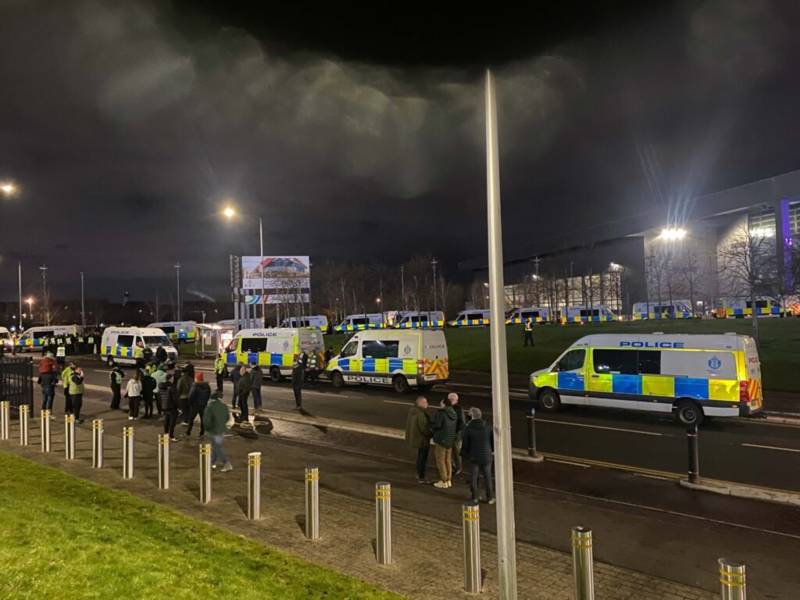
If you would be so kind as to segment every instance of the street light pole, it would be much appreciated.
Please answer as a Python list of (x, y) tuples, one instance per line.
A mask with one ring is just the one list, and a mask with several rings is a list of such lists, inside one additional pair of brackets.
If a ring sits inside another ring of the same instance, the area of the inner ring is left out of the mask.
[(437, 306), (437, 301), (436, 278), (436, 266), (438, 262), (435, 257), (431, 261), (433, 276), (433, 310), (436, 311), (438, 307)]
[(404, 273), (404, 265), (401, 265), (400, 269), (401, 273), (401, 290), (403, 310), (407, 312), (407, 302), (405, 290)]
[(492, 372), (492, 400), (494, 417), (495, 469), (497, 494), (496, 515), (497, 525), (499, 597), (503, 600), (516, 600), (517, 595), (513, 477), (511, 456), (508, 372), (504, 308), (502, 233), (496, 98), (493, 73), (487, 69), (485, 88), (486, 137), (487, 193), (490, 317), (491, 360)]
[(86, 328), (85, 303), (85, 299), (84, 276), (84, 272), (80, 272), (81, 286), (81, 313), (82, 327)]
[(45, 324), (49, 325), (50, 323), (49, 300), (47, 290), (46, 274), (48, 269), (47, 265), (43, 265), (39, 267), (42, 274), (43, 298), (44, 305), (43, 309), (45, 320)]
[(22, 332), (22, 302), (22, 273), (21, 260), (18, 263), (18, 299), (19, 303), (18, 314), (18, 329)]
[(265, 291), (264, 268), (263, 261), (264, 263), (263, 234), (263, 221), (261, 217), (259, 217), (259, 235), (260, 257), (260, 261), (259, 265), (261, 274), (261, 291), (262, 327), (266, 329), (266, 304)]
[(181, 297), (180, 278), (180, 274), (181, 264), (178, 262), (174, 265), (176, 272), (177, 301), (176, 316), (175, 320), (180, 322), (181, 318)]

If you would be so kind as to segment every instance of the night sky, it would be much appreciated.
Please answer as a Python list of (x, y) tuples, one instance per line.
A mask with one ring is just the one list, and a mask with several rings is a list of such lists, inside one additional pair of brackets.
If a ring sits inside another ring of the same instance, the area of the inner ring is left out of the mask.
[(798, 65), (800, 61), (800, 2), (747, 0), (661, 3), (658, 11), (641, 2), (536, 2), (495, 15), (464, 14), (463, 4), (432, 14), (430, 4), (331, 5), (323, 12), (302, 1), (283, 8), (238, 2), (50, 1), (0, 0), (0, 178), (11, 177), (23, 187), (19, 197), (0, 200), (0, 299), (16, 299), (16, 260), (23, 260), (26, 293), (40, 293), (37, 265), (47, 262), (54, 297), (77, 296), (79, 271), (86, 271), (88, 296), (148, 298), (171, 292), (175, 260), (182, 262), (185, 287), (225, 298), (228, 253), (257, 253), (257, 218), (226, 225), (216, 215), (224, 198), (233, 198), (243, 212), (265, 218), (265, 253), (397, 263), (415, 253), (434, 252), (453, 271), (456, 261), (485, 254), (485, 196), (481, 73), (486, 65), (495, 67), (498, 78), (506, 257), (524, 253), (534, 242), (577, 233), (581, 228), (676, 204), (693, 196), (800, 168), (796, 145), (800, 137)]

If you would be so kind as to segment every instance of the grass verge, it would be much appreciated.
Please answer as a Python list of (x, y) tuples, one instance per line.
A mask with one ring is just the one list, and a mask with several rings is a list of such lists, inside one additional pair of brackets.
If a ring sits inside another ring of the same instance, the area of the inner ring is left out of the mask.
[(1, 598), (167, 598), (352, 599), (389, 599), (398, 597), (326, 568), (313, 565), (127, 494), (89, 482), (11, 454), (0, 452), (0, 514), (4, 515), (0, 530)]

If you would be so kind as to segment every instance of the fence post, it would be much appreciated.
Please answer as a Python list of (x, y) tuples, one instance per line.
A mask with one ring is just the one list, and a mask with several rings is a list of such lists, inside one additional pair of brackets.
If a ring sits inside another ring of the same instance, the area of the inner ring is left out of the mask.
[(697, 424), (692, 424), (687, 427), (688, 453), (688, 481), (691, 483), (698, 483), (700, 477), (699, 466), (699, 434)]
[(474, 501), (463, 504), (462, 508), (463, 520), (464, 572), (464, 578), (465, 592), (478, 595), (482, 590), (480, 540), (480, 528), (479, 503)]
[(308, 539), (315, 540), (319, 539), (319, 472), (317, 467), (306, 467), (305, 472), (305, 534)]
[(376, 524), (376, 557), (379, 564), (386, 565), (392, 562), (391, 516), (391, 484), (388, 482), (378, 482), (375, 486)]
[(592, 535), (591, 529), (585, 528), (581, 526), (572, 527), (572, 533), (571, 538), (572, 542), (573, 570), (575, 593), (575, 600), (594, 600), (593, 566)]
[(20, 446), (28, 446), (28, 425), (29, 407), (24, 404), (19, 406), (20, 432)]
[(207, 505), (211, 500), (211, 447), (210, 443), (202, 443), (199, 447), (199, 464), (200, 486), (200, 502)]
[(40, 413), (40, 423), (41, 445), (41, 451), (47, 453), (51, 452), (51, 443), (50, 420), (50, 410), (42, 410)]
[(744, 563), (723, 558), (718, 559), (721, 589), (721, 600), (746, 600), (746, 569)]
[(92, 468), (99, 469), (103, 467), (104, 457), (104, 438), (103, 419), (92, 419)]
[(8, 440), (9, 438), (10, 404), (8, 400), (0, 401), (0, 440)]
[(132, 426), (123, 427), (122, 433), (123, 441), (123, 470), (122, 475), (123, 479), (132, 479), (134, 474), (134, 429)]
[(170, 441), (168, 433), (158, 434), (158, 487), (162, 490), (168, 490), (170, 485)]
[(70, 414), (71, 415), (65, 415), (65, 460), (75, 460), (75, 416)]
[(256, 520), (260, 519), (261, 500), (260, 496), (261, 470), (261, 452), (252, 452), (248, 454), (248, 472), (247, 477), (248, 491), (247, 518), (250, 520)]
[(534, 462), (542, 462), (545, 458), (537, 452), (535, 428), (535, 407), (531, 407), (529, 413), (526, 417), (527, 423), (528, 445), (528, 457)]

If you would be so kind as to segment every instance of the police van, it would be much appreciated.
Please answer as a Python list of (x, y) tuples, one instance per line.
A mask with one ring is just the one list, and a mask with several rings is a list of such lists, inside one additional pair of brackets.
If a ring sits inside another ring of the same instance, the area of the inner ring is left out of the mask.
[(117, 364), (135, 365), (136, 361), (134, 357), (134, 348), (140, 343), (145, 347), (151, 349), (154, 355), (160, 346), (167, 352), (169, 365), (174, 365), (178, 357), (178, 352), (164, 331), (159, 328), (147, 327), (112, 327), (104, 329), (101, 340), (100, 351), (101, 360), (105, 361), (110, 366)]
[(488, 326), (490, 321), (490, 310), (478, 309), (460, 311), (454, 320), (448, 322), (449, 325), (453, 327), (463, 327)]
[(529, 396), (544, 410), (557, 411), (562, 404), (572, 404), (671, 413), (683, 424), (700, 424), (706, 416), (749, 416), (761, 411), (763, 403), (760, 363), (755, 342), (751, 337), (732, 333), (711, 335), (669, 334), (656, 333), (637, 335), (613, 334), (590, 335), (577, 340), (548, 368), (533, 372), (530, 377)]
[(329, 361), (325, 372), (335, 388), (350, 383), (359, 383), (391, 386), (400, 394), (414, 387), (424, 389), (436, 383), (446, 382), (449, 377), (449, 366), (446, 340), (443, 331), (430, 329), (384, 329), (358, 332), (345, 344), (340, 353)]
[(324, 334), (328, 333), (329, 326), (329, 322), (326, 315), (307, 315), (309, 316), (295, 317), (286, 317), (281, 323), (281, 328), (288, 328), (311, 327), (319, 329)]
[(17, 341), (18, 349), (22, 351), (29, 351), (40, 350), (48, 344), (48, 340), (73, 336), (77, 336), (83, 332), (83, 327), (76, 325), (66, 325), (64, 326), (41, 326), (31, 327), (25, 330), (20, 336)]
[(563, 324), (572, 323), (577, 323), (582, 324), (591, 323), (608, 322), (617, 320), (617, 316), (606, 305), (593, 305), (591, 306), (572, 306), (558, 312), (560, 322)]
[(194, 343), (197, 338), (197, 325), (196, 321), (172, 321), (168, 322), (158, 322), (147, 325), (148, 328), (157, 328), (162, 330), (170, 339), (174, 343)]
[(278, 382), (285, 376), (290, 375), (293, 367), (302, 352), (321, 364), (324, 345), (322, 334), (318, 328), (288, 328), (244, 329), (236, 334), (226, 349), (226, 364), (231, 367), (239, 365), (260, 366), (274, 382)]
[(721, 298), (713, 313), (716, 318), (739, 318), (752, 317), (754, 313), (759, 317), (781, 317), (785, 316), (785, 311), (781, 303), (772, 298), (764, 297), (756, 297), (754, 310), (752, 301), (748, 298)]
[(379, 329), (385, 326), (384, 313), (360, 313), (346, 316), (341, 323), (337, 325), (333, 328), (335, 332), (351, 332), (372, 329)]
[(548, 308), (540, 307), (530, 307), (526, 308), (513, 308), (506, 316), (506, 324), (525, 324), (530, 318), (533, 323), (544, 323), (550, 320), (550, 313)]
[(11, 350), (13, 345), (13, 341), (10, 333), (8, 329), (4, 327), (0, 326), (0, 344), (4, 349)]
[(634, 303), (632, 310), (632, 316), (633, 320), (685, 319), (693, 318), (690, 301), (686, 300), (677, 300), (672, 302), (640, 302)]
[(399, 317), (393, 327), (401, 329), (436, 328), (442, 328), (444, 325), (444, 313), (441, 311), (405, 311), (399, 314)]

